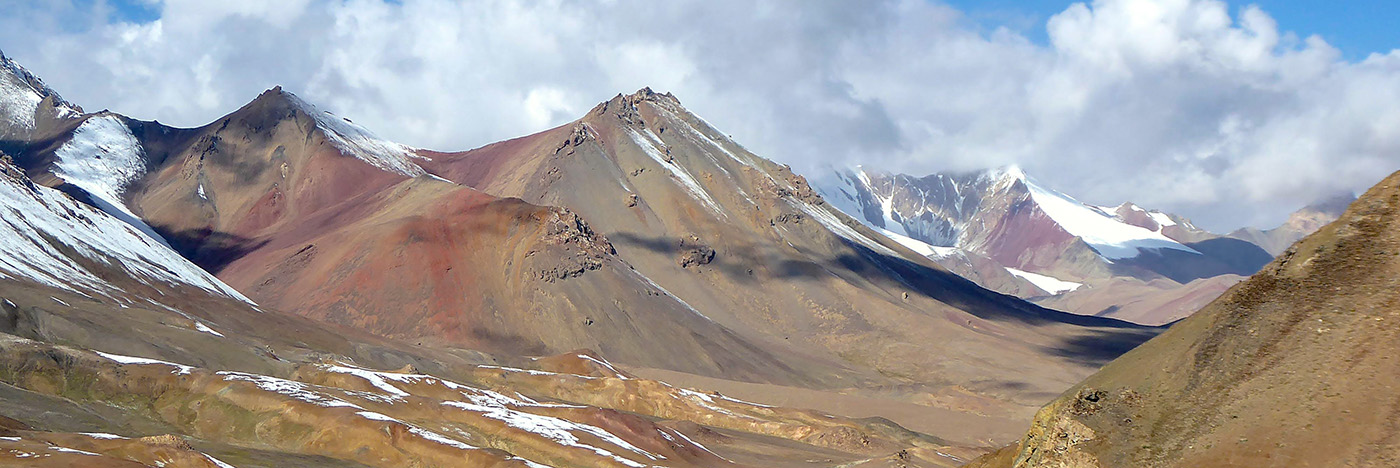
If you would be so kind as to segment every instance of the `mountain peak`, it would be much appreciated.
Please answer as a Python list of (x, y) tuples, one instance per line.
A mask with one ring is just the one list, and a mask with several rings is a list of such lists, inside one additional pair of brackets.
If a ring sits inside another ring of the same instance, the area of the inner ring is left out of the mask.
[(1321, 198), (1299, 210), (1299, 213), (1306, 212), (1312, 212), (1319, 213), (1336, 217), (1340, 216), (1357, 198), (1356, 193), (1349, 191), (1345, 191)]
[[(22, 66), (4, 54), (3, 50), (0, 50), (0, 66), (8, 75), (12, 76), (39, 96), (41, 100), (45, 98), (53, 98), (55, 107), (65, 108), (76, 114), (83, 114), (82, 108), (65, 100), (55, 91), (46, 85), (42, 80)], [(9, 83), (0, 84), (0, 99), (4, 99), (4, 86)]]
[(0, 50), (0, 137), (19, 136), (28, 135), (40, 127), (42, 122), (54, 119), (67, 119), (83, 114), (82, 108), (68, 102), (36, 76), (5, 55)]
[(1011, 164), (988, 170), (987, 174), (994, 179), (1009, 181), (1017, 180), (1018, 181), (1024, 181), (1028, 179), (1028, 176), (1020, 166), (1016, 164)]
[(355, 157), (380, 169), (410, 177), (424, 176), (428, 173), (412, 160), (421, 159), (414, 148), (384, 139), (347, 118), (339, 116), (321, 108), (284, 89), (279, 85), (264, 91), (244, 108), (261, 107), (269, 109), (286, 109), (307, 115), (315, 121), (316, 127), (342, 154)]

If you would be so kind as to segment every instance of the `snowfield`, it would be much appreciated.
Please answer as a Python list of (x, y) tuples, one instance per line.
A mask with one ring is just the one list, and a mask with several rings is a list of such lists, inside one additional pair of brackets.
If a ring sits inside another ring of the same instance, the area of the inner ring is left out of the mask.
[(1038, 288), (1052, 295), (1056, 295), (1062, 293), (1075, 290), (1084, 284), (1074, 282), (1061, 280), (1050, 276), (1033, 273), (1008, 267), (1003, 268), (1013, 275), (1029, 281)]
[(120, 288), (109, 283), (69, 254), (123, 270), (132, 277), (151, 285), (191, 286), (252, 304), (245, 296), (184, 258), (164, 244), (110, 215), (81, 203), (56, 190), (10, 177), (0, 177), (0, 277), (24, 279), (81, 294), (88, 292), (102, 295), (121, 294)]

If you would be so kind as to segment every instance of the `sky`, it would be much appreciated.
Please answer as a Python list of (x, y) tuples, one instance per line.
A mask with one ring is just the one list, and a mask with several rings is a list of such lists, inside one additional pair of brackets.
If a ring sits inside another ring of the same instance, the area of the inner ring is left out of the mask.
[(0, 0), (0, 49), (89, 111), (106, 109), (179, 127), (213, 122), (276, 84), (400, 143), (440, 150), (462, 150), (547, 129), (577, 119), (598, 102), (645, 86), (674, 93), (684, 105), (762, 156), (789, 164), (812, 179), (827, 177), (833, 167), (855, 166), (918, 175), (1017, 164), (1043, 184), (1099, 206), (1130, 202), (1191, 217), (1197, 225), (1218, 231), (1279, 225), (1293, 209), (1339, 192), (1363, 190), (1400, 167), (1400, 32), (1400, 2), (1234, 1), (1208, 0), (981, 1), (671, 0), (665, 2), (612, 0), (243, 0), (235, 3), (180, 0)]

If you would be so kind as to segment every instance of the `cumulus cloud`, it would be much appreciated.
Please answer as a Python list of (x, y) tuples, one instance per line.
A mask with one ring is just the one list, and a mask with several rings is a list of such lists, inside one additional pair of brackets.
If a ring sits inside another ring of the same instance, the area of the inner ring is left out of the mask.
[(185, 127), (208, 123), (277, 83), (404, 144), (447, 150), (469, 148), (563, 124), (610, 96), (647, 86), (674, 93), (690, 108), (759, 153), (819, 177), (828, 165), (860, 164), (915, 174), (1017, 163), (1045, 183), (1096, 204), (1127, 200), (1184, 214), (1213, 229), (1276, 224), (1292, 209), (1339, 190), (1360, 190), (1400, 167), (1400, 52), (1379, 53), (1350, 63), (1322, 38), (1287, 32), (1257, 6), (1237, 9), (1217, 0), (1105, 0), (1071, 4), (1047, 22), (1044, 45), (1008, 29), (984, 30), (949, 6), (922, 0), (854, 2), (782, 0), (755, 2), (733, 0), (645, 2), (383, 0), (159, 1), (159, 20), (137, 24), (121, 22), (106, 1), (0, 2), (0, 46), (76, 103)]

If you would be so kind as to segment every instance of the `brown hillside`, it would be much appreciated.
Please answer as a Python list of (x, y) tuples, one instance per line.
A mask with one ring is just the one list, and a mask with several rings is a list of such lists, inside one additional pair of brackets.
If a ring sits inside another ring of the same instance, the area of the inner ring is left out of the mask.
[(1281, 257), (1207, 307), (1142, 346), (1117, 359), (1043, 409), (1020, 444), (969, 466), (1071, 467), (1182, 466), (1340, 466), (1400, 466), (1400, 359), (1396, 358), (1400, 334), (1400, 260), (1400, 173), (1395, 173), (1362, 196), (1336, 221), (1287, 249)]

